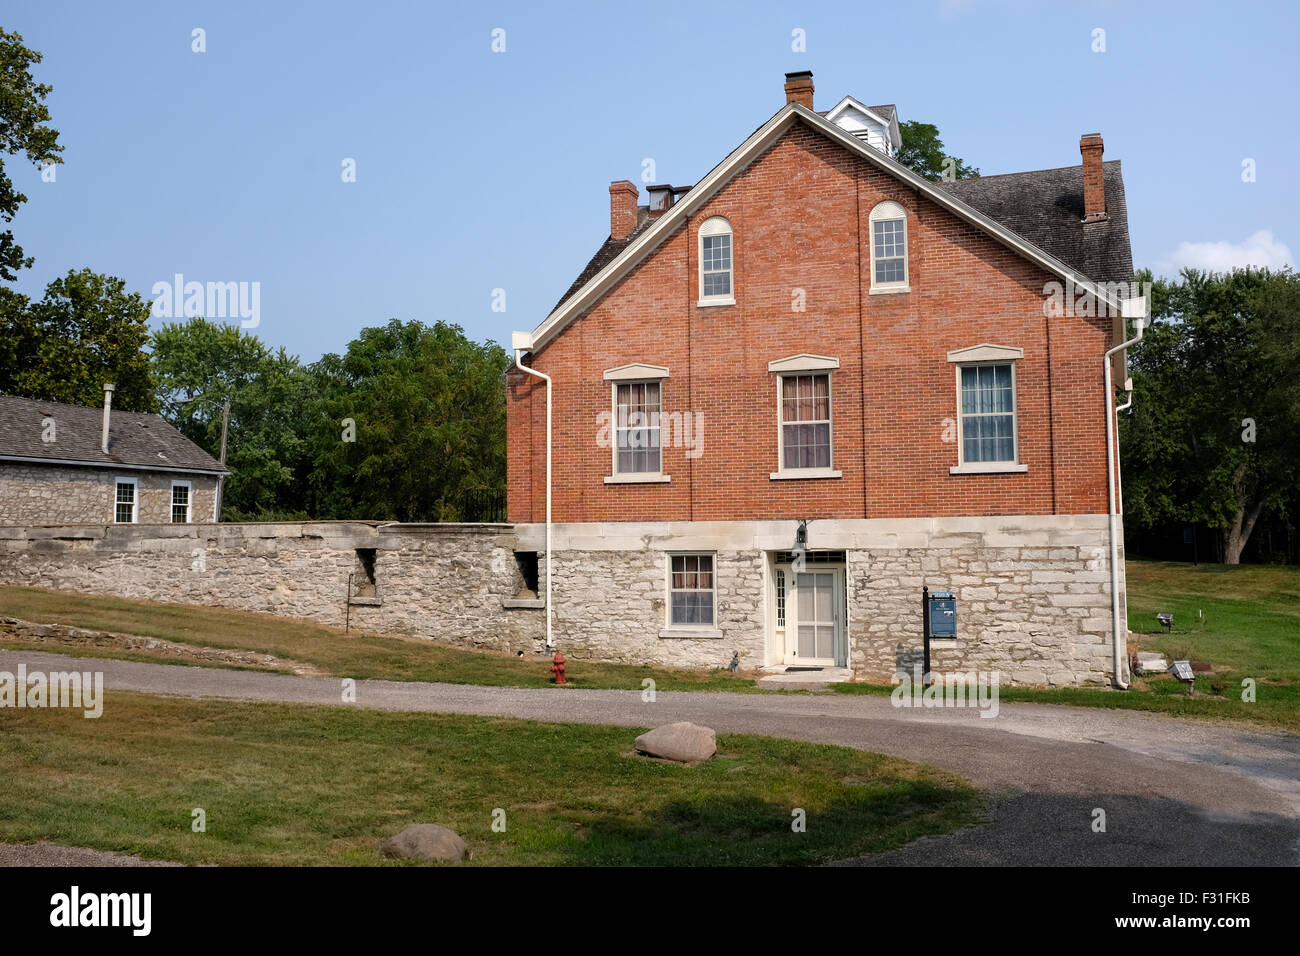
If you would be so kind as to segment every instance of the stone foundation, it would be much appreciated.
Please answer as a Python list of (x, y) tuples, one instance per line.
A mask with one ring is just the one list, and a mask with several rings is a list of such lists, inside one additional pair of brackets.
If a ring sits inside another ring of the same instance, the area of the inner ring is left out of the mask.
[[(541, 552), (543, 525), (418, 525), (354, 522), (0, 528), (0, 582), (273, 613), (381, 633), (407, 634), (467, 646), (536, 653), (545, 647), (545, 556), (540, 554), (537, 596), (528, 593), (514, 551)], [(844, 552), (847, 663), (856, 677), (884, 683), (919, 664), (922, 644), (921, 587), (955, 592), (958, 637), (932, 646), (933, 671), (998, 671), (1003, 684), (1072, 685), (1107, 683), (1111, 680), (1111, 622), (1106, 515), (811, 521), (808, 548)], [(773, 554), (793, 547), (795, 522), (562, 524), (554, 525), (554, 633), (557, 649), (585, 659), (692, 667), (725, 667), (735, 654), (747, 670), (783, 664), (783, 650), (774, 637)], [(676, 550), (714, 554), (716, 619), (712, 627), (687, 632), (667, 626), (668, 555)]]

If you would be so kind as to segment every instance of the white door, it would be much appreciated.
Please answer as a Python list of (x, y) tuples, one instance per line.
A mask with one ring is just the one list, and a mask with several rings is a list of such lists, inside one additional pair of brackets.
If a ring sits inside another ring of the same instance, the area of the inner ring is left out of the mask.
[(843, 569), (828, 568), (787, 573), (789, 592), (786, 597), (786, 664), (804, 666), (834, 666), (843, 664), (842, 642)]

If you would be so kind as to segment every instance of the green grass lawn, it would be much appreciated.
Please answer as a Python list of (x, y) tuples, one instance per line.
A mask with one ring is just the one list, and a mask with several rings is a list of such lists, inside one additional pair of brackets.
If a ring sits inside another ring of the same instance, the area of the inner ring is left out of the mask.
[[(532, 654), (519, 658), (503, 653), (475, 651), (408, 637), (351, 633), (302, 620), (209, 607), (197, 607), (30, 588), (0, 587), (0, 615), (29, 621), (148, 636), (201, 647), (252, 651), (312, 665), (327, 674), (343, 677), (405, 681), (435, 681), (496, 686), (541, 687), (550, 685), (550, 658)], [(754, 680), (719, 669), (705, 671), (582, 661), (566, 653), (567, 679), (577, 687), (641, 689), (643, 679), (653, 678), (657, 690), (754, 690)], [(0, 635), (0, 647), (113, 658), (192, 664), (166, 655), (101, 647), (6, 640)]]
[[(1101, 689), (1038, 689), (1000, 688), (999, 700), (1065, 704), (1151, 711), (1185, 716), (1240, 720), (1300, 731), (1300, 568), (1279, 566), (1222, 566), (1131, 560), (1126, 564), (1129, 626), (1140, 649), (1162, 652), (1170, 659), (1202, 660), (1215, 666), (1213, 674), (1198, 674), (1193, 698), (1173, 677), (1138, 679), (1128, 693)], [(841, 693), (889, 693), (890, 687), (862, 684), (840, 684), (832, 688)], [(1242, 679), (1252, 678), (1257, 682), (1255, 703), (1242, 702)], [(1174, 613), (1174, 632), (1166, 634), (1154, 615), (1166, 612)]]
[[(984, 795), (953, 775), (894, 758), (842, 748), (740, 735), (720, 736), (718, 756), (693, 769), (631, 754), (638, 729), (295, 705), (182, 699), (111, 691), (100, 719), (85, 719), (79, 710), (0, 710), (0, 759), (6, 781), (0, 803), (0, 842), (48, 841), (186, 862), (231, 865), (380, 865), (377, 843), (413, 822), (442, 823), (467, 839), (476, 865), (786, 865), (819, 863), (888, 850), (927, 834), (943, 833), (984, 820)], [(205, 810), (207, 832), (191, 832), (192, 810)], [(792, 832), (793, 809), (806, 811), (806, 832)], [(492, 832), (493, 810), (505, 810), (506, 832)]]

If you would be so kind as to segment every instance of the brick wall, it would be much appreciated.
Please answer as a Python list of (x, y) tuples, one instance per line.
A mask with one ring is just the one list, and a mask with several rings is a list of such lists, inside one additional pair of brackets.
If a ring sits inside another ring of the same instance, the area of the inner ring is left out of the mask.
[[(1110, 319), (1045, 318), (1042, 287), (1055, 278), (807, 127), (796, 126), (703, 207), (596, 305), (532, 357), (533, 365), (554, 377), (554, 508), (556, 521), (736, 520), (805, 517), (885, 518), (936, 515), (1105, 513), (1106, 507), (1102, 355), (1108, 346)], [(663, 450), (667, 484), (609, 485), (610, 451), (597, 445), (597, 416), (611, 407), (604, 370), (633, 362), (667, 366), (662, 410), (705, 415), (703, 456), (689, 459), (681, 446)], [(983, 342), (1024, 349), (1016, 366), (1020, 460), (1029, 467), (1023, 474), (949, 475), (959, 457), (956, 442), (942, 440), (957, 412), (955, 373), (946, 353)], [(833, 381), (835, 479), (771, 480), (777, 465), (776, 375), (766, 370), (769, 361), (804, 352), (839, 358)], [(514, 523), (544, 520), (545, 389), (515, 370), (508, 379), (509, 516)], [(907, 209), (910, 293), (870, 295), (869, 210), (884, 199)], [(711, 215), (725, 216), (734, 227), (735, 306), (697, 306), (697, 229)], [(791, 311), (795, 288), (806, 290), (806, 312)]]

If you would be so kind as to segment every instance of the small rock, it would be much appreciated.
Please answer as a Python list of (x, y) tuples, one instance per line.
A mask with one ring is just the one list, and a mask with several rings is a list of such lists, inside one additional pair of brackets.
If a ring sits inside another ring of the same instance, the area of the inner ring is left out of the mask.
[(457, 833), (443, 826), (430, 824), (415, 824), (407, 827), (381, 844), (380, 849), (383, 856), (390, 858), (412, 859), (424, 861), (459, 862), (464, 859), (468, 849), (467, 844)]
[(677, 722), (656, 728), (636, 738), (635, 745), (637, 751), (653, 756), (685, 763), (692, 763), (706, 760), (716, 752), (716, 734), (712, 729), (687, 722)]

